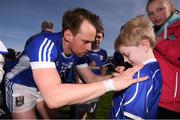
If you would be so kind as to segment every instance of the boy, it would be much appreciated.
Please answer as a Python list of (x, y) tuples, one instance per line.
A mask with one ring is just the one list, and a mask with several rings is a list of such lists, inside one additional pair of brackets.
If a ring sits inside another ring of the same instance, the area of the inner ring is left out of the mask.
[(150, 77), (147, 81), (133, 85), (114, 97), (114, 105), (112, 109), (112, 118), (115, 119), (155, 119), (156, 117), (158, 105), (160, 97), (161, 89), (161, 81), (162, 81), (160, 69), (159, 65), (155, 58), (153, 53), (153, 49), (156, 43), (152, 25), (150, 21), (146, 18), (143, 16), (138, 16), (126, 23), (120, 34), (116, 40), (115, 44), (115, 48), (124, 56), (125, 61), (129, 62), (133, 66), (144, 63), (144, 67), (134, 75), (134, 78), (138, 78), (142, 76), (143, 75), (147, 75)]

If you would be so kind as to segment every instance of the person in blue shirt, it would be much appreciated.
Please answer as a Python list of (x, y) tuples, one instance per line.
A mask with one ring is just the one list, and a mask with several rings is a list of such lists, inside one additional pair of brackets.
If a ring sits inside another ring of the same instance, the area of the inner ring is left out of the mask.
[(149, 76), (148, 80), (140, 83), (137, 83), (129, 87), (123, 91), (120, 91), (118, 95), (117, 93), (113, 100), (113, 105), (114, 103), (111, 113), (111, 118), (114, 119), (156, 119), (157, 115), (158, 105), (160, 98), (161, 91), (162, 87), (162, 80), (161, 71), (158, 63), (153, 53), (153, 49), (155, 46), (156, 42), (152, 24), (149, 19), (144, 16), (138, 16), (127, 22), (120, 33), (115, 42), (115, 48), (124, 56), (124, 60), (128, 62), (132, 65), (134, 66), (138, 64), (144, 64), (144, 67), (135, 74), (133, 78), (136, 79), (145, 75)]
[[(46, 106), (51, 109), (55, 109), (65, 105), (69, 105), (82, 103), (95, 98), (104, 94), (109, 91), (116, 90), (121, 90), (133, 84), (147, 79), (147, 76), (140, 78), (137, 81), (131, 78), (135, 73), (137, 71), (142, 68), (143, 65), (140, 65), (126, 71), (113, 77), (112, 75), (106, 76), (98, 76), (92, 73), (88, 66), (83, 57), (86, 55), (91, 48), (91, 44), (94, 40), (96, 33), (96, 27), (100, 22), (99, 17), (93, 13), (85, 9), (81, 8), (78, 8), (66, 11), (63, 16), (62, 31), (61, 33), (55, 33), (43, 32), (33, 37), (31, 41), (26, 46), (18, 60), (17, 64), (6, 75), (6, 97), (7, 105), (9, 109), (12, 113), (13, 118), (18, 119), (22, 118), (27, 119), (36, 119), (35, 110), (35, 106), (40, 102), (44, 101)], [(66, 79), (66, 70), (74, 66), (76, 66), (77, 73), (90, 84), (66, 84), (62, 83), (62, 79)], [(41, 110), (47, 110), (42, 107)], [(45, 117), (48, 118), (49, 116)]]
[[(97, 26), (97, 31), (95, 39), (96, 40), (92, 42), (91, 49), (88, 53), (85, 58), (89, 67), (94, 74), (99, 75), (106, 75), (107, 69), (108, 69), (107, 65), (109, 64), (108, 57), (106, 50), (100, 47), (101, 44), (103, 40), (104, 36), (104, 30), (103, 25), (99, 25), (101, 26)], [(71, 117), (77, 119), (86, 119), (87, 115), (90, 116), (87, 118), (94, 119), (95, 119), (95, 112), (97, 108), (99, 100), (99, 96), (98, 98), (91, 100), (82, 104), (80, 104), (72, 106), (72, 110), (71, 113), (73, 113)], [(78, 83), (86, 83), (78, 74), (76, 78)]]
[(41, 32), (32, 36), (29, 38), (28, 39), (25, 44), (25, 47), (33, 40), (35, 36), (45, 32), (52, 33), (54, 33), (54, 27), (53, 22), (45, 20), (45, 21), (42, 22), (41, 27)]

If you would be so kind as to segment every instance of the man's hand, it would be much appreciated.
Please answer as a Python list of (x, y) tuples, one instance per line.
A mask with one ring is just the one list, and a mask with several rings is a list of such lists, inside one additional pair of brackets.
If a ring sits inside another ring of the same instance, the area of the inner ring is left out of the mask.
[(118, 74), (113, 78), (112, 79), (114, 83), (115, 89), (117, 91), (124, 89), (130, 86), (135, 83), (143, 81), (148, 79), (148, 76), (142, 77), (137, 79), (133, 79), (133, 77), (137, 71), (138, 72), (143, 66), (144, 65), (138, 65), (136, 66), (135, 66), (126, 70), (127, 71), (120, 70), (119, 73), (120, 74)]
[(111, 77), (114, 78), (112, 77), (116, 77), (120, 76), (121, 73), (124, 72), (125, 68), (124, 66), (119, 66), (115, 68), (115, 71), (117, 72), (113, 72)]

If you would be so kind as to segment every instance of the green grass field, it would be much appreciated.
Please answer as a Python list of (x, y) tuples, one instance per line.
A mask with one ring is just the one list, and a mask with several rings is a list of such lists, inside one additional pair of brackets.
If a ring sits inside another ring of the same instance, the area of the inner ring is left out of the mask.
[(100, 98), (100, 102), (96, 113), (96, 118), (99, 119), (107, 119), (109, 116), (110, 110), (112, 106), (112, 102), (113, 92), (108, 92), (110, 93), (107, 93)]
[[(104, 94), (106, 95), (101, 96), (99, 104), (95, 115), (95, 119), (108, 119), (109, 113), (112, 106), (112, 100), (113, 92), (109, 92), (109, 93)], [(66, 119), (70, 118), (69, 117), (69, 115), (70, 107), (68, 106), (64, 107), (59, 109), (59, 113), (61, 117), (61, 118)]]

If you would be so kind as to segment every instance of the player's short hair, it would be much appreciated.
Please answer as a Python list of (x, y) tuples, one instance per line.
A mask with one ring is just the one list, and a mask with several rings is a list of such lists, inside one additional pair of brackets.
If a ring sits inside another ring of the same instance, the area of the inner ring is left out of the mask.
[(53, 30), (53, 23), (49, 21), (43, 21), (41, 25), (42, 31), (46, 31), (46, 29), (50, 29)]
[(138, 46), (140, 42), (144, 39), (146, 39), (150, 41), (150, 45), (153, 49), (154, 48), (156, 43), (155, 36), (154, 32), (153, 25), (149, 19), (149, 18), (146, 17), (142, 15), (138, 16), (137, 16), (126, 23), (123, 27), (119, 35), (116, 39), (115, 44), (115, 49), (117, 50), (121, 45), (128, 46)]
[(74, 8), (76, 9), (69, 10), (64, 13), (62, 23), (62, 31), (64, 34), (64, 31), (68, 29), (71, 30), (72, 34), (75, 35), (78, 33), (80, 26), (84, 20), (87, 20), (89, 22), (97, 29), (97, 25), (98, 27), (100, 23), (101, 25), (101, 21), (99, 17), (100, 16), (98, 16), (95, 14), (86, 9), (82, 8)]

